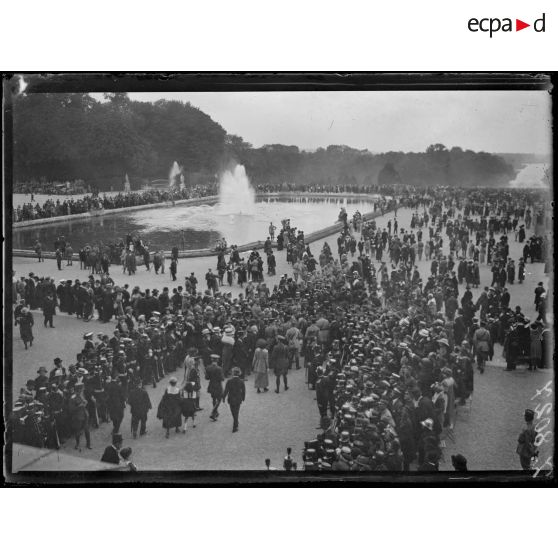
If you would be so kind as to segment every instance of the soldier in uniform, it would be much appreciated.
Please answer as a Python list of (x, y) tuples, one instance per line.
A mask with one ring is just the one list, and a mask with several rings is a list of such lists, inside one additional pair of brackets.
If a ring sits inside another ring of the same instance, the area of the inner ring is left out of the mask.
[(110, 380), (108, 376), (105, 388), (107, 396), (107, 407), (110, 419), (113, 424), (113, 434), (118, 433), (124, 414), (125, 402), (126, 402), (120, 381), (118, 378), (115, 380)]
[(213, 354), (211, 356), (211, 364), (206, 369), (206, 377), (209, 381), (207, 392), (211, 395), (213, 408), (210, 417), (211, 421), (216, 421), (219, 415), (218, 410), (223, 394), (223, 387), (224, 375), (222, 367), (218, 366), (219, 355)]
[(106, 395), (104, 387), (105, 383), (105, 373), (104, 375), (102, 364), (95, 366), (95, 370), (91, 378), (90, 386), (92, 390), (93, 397), (95, 398), (97, 415), (99, 421), (102, 423), (108, 422), (108, 417), (106, 401)]
[(87, 402), (87, 409), (89, 416), (89, 423), (94, 428), (99, 428), (99, 419), (97, 411), (97, 402), (95, 396), (95, 391), (96, 382), (94, 377), (99, 375), (99, 370), (97, 366), (95, 366), (93, 374), (87, 374), (84, 379), (84, 396)]
[(198, 362), (201, 357), (197, 354), (197, 350), (194, 347), (188, 350), (188, 354), (184, 362), (184, 368), (185, 368), (183, 385), (189, 382), (194, 384), (196, 411), (204, 410), (200, 406), (200, 399), (201, 383)]
[(275, 393), (279, 393), (281, 375), (283, 378), (285, 392), (288, 390), (287, 378), (289, 362), (288, 350), (285, 344), (285, 337), (280, 334), (277, 338), (277, 343), (273, 348), (270, 359), (270, 367), (274, 369), (274, 373), (276, 377), (276, 388)]
[(142, 361), (141, 374), (143, 386), (151, 382), (154, 389), (157, 385), (158, 376), (157, 369), (157, 363), (152, 349), (150, 347)]
[(85, 434), (87, 449), (91, 449), (91, 444), (89, 428), (89, 414), (87, 410), (87, 401), (83, 393), (84, 385), (80, 379), (75, 385), (75, 392), (71, 397), (68, 403), (68, 408), (71, 428), (76, 442), (75, 449), (80, 449), (80, 443), (81, 433)]
[(64, 405), (65, 405), (63, 392), (61, 390), (58, 383), (53, 383), (47, 398), (50, 415), (53, 422), (53, 428), (56, 433), (56, 438), (59, 444), (65, 440), (66, 434), (66, 430), (64, 422)]
[(146, 434), (147, 413), (152, 407), (150, 399), (140, 380), (139, 382), (136, 382), (129, 395), (128, 402), (131, 412), (131, 429), (133, 438), (137, 438), (138, 425), (140, 428), (140, 436)]

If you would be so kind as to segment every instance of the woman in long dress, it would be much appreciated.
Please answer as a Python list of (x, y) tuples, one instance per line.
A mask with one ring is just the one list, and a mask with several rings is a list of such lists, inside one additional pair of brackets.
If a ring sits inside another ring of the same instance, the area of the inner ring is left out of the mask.
[(161, 419), (163, 427), (166, 429), (166, 438), (169, 438), (170, 429), (174, 427), (176, 432), (179, 432), (182, 425), (182, 418), (181, 397), (180, 390), (177, 385), (177, 379), (173, 377), (169, 381), (169, 385), (166, 389), (160, 402), (158, 407), (157, 418)]
[(26, 350), (28, 348), (28, 344), (32, 346), (34, 338), (32, 328), (34, 324), (33, 316), (25, 306), (21, 310), (21, 315), (18, 317), (17, 322), (19, 326), (21, 339), (23, 342)]
[(261, 390), (268, 392), (269, 378), (268, 374), (269, 368), (269, 359), (266, 340), (260, 339), (257, 342), (257, 347), (255, 351), (252, 366), (255, 376), (255, 386), (257, 390), (257, 393), (261, 393)]

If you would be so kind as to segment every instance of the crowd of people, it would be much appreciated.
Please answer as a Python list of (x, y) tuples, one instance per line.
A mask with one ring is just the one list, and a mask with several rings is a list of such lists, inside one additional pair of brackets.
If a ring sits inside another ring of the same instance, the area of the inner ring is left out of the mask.
[[(85, 213), (127, 207), (132, 207), (164, 202), (171, 202), (184, 199), (200, 198), (218, 194), (219, 190), (219, 183), (199, 184), (166, 190), (152, 189), (119, 193), (114, 195), (98, 194), (89, 194), (79, 198), (69, 198), (62, 201), (50, 199), (41, 204), (33, 201), (33, 192), (29, 192), (32, 197), (31, 201), (17, 206), (13, 211), (13, 222), (17, 222)], [(261, 194), (281, 192), (326, 193), (373, 193), (381, 196), (383, 201), (382, 206), (384, 211), (390, 210), (394, 206), (395, 201), (387, 201), (385, 196), (391, 196), (397, 192), (405, 191), (406, 187), (343, 185), (328, 185), (294, 184), (287, 185), (259, 184), (254, 186), (256, 192)], [(47, 188), (43, 193), (57, 195), (58, 191)]]
[(218, 185), (213, 184), (209, 185), (198, 185), (188, 188), (183, 188), (171, 190), (144, 190), (119, 193), (115, 195), (87, 195), (80, 198), (69, 198), (62, 201), (58, 199), (49, 199), (42, 204), (28, 202), (14, 208), (13, 215), (13, 222), (17, 222), (86, 213), (91, 212), (146, 205), (165, 202), (170, 202), (185, 199), (191, 199), (214, 195), (218, 192)]
[(84, 194), (88, 192), (88, 188), (83, 180), (74, 180), (76, 181), (56, 182), (39, 182), (35, 181), (25, 182), (18, 182), (14, 183), (12, 193), (23, 194), (31, 195), (31, 201), (33, 201), (34, 195), (38, 194), (45, 195), (69, 195)]
[[(87, 333), (83, 349), (67, 370), (57, 358), (50, 372), (43, 365), (19, 395), (10, 424), (13, 437), (37, 445), (56, 446), (73, 435), (79, 448), (82, 435), (110, 420), (114, 434), (118, 436), (126, 407), (130, 406), (133, 437), (143, 434), (152, 403), (145, 388), (171, 379), (157, 408), (166, 436), (183, 430), (202, 408), (201, 379), (209, 380), (212, 420), (219, 420), (219, 403), (228, 396), (235, 432), (240, 428), (239, 410), (246, 393), (241, 388), (253, 373), (255, 394), (268, 391), (271, 373), (275, 378), (275, 394), (288, 390), (288, 371), (304, 362), (309, 387), (315, 390), (322, 434), (304, 445), (305, 470), (430, 471), (438, 470), (443, 437), (452, 437), (457, 413), (473, 394), (475, 372), (484, 373), (486, 362), (494, 357), (494, 343), (502, 343), (509, 370), (525, 357), (530, 367), (547, 366), (551, 334), (546, 315), (546, 292), (541, 282), (535, 293), (536, 319), (528, 319), (531, 310), (512, 305), (506, 284), (515, 282), (515, 275), (510, 273), (508, 233), (531, 228), (530, 216), (536, 200), (535, 194), (482, 191), (462, 193), (445, 189), (435, 195), (425, 192), (406, 195), (401, 204), (415, 210), (408, 227), (398, 223), (396, 213), (384, 229), (358, 215), (339, 217), (344, 225), (337, 242), (337, 256), (326, 241), (316, 259), (301, 232), (284, 219), (275, 246), (269, 238), (262, 255), (254, 249), (245, 262), (235, 246), (222, 246), (217, 255), (217, 274), (209, 268), (203, 290), (192, 273), (183, 286), (159, 290), (116, 285), (114, 277), (101, 270), (98, 277), (55, 284), (53, 279), (31, 276), (15, 282), (15, 317), (24, 343), (33, 343), (31, 308), (42, 308), (46, 326), (52, 326), (52, 307), (84, 319), (97, 318), (104, 322), (116, 319), (113, 335)], [(269, 263), (274, 249), (285, 250), (293, 275), (283, 274), (271, 291), (265, 283), (262, 257), (266, 256), (269, 276), (276, 271)], [(480, 265), (498, 265), (498, 281), (483, 288), (475, 301), (472, 290), (480, 286), (475, 269)], [(548, 237), (532, 234), (529, 245), (541, 245), (540, 258), (550, 266)], [(219, 288), (226, 282), (232, 286), (235, 277), (243, 292), (235, 297)], [(415, 262), (423, 257), (431, 262), (429, 277), (422, 277)], [(537, 260), (523, 258), (523, 267)], [(229, 391), (222, 382), (231, 379)]]

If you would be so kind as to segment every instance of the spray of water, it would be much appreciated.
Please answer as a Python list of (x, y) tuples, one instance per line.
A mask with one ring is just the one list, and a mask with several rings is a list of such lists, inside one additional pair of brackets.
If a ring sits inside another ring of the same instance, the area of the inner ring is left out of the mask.
[(222, 176), (220, 182), (220, 190), (219, 203), (217, 209), (217, 213), (221, 215), (253, 215), (255, 212), (255, 192), (250, 184), (244, 165), (236, 165), (232, 171), (226, 171)]
[(169, 187), (173, 187), (178, 185), (179, 181), (179, 177), (181, 174), (181, 169), (177, 162), (175, 160), (169, 172)]
[(548, 165), (541, 163), (535, 164), (527, 164), (520, 170), (516, 178), (510, 182), (510, 187), (521, 188), (543, 188), (548, 189), (550, 185)]

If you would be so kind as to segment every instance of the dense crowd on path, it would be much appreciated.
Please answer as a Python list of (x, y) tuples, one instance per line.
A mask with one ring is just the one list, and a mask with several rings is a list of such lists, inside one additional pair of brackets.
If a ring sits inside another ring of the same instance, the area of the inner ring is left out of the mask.
[[(83, 319), (116, 320), (113, 336), (88, 334), (82, 351), (68, 369), (56, 358), (50, 371), (43, 365), (19, 395), (10, 422), (13, 437), (34, 444), (55, 447), (73, 435), (79, 448), (81, 436), (109, 421), (118, 436), (126, 407), (130, 406), (133, 436), (144, 433), (147, 414), (153, 405), (145, 388), (171, 378), (157, 409), (166, 436), (183, 430), (202, 410), (202, 378), (207, 378), (212, 420), (218, 420), (225, 380), (232, 379), (234, 432), (239, 429), (239, 407), (245, 396), (238, 384), (253, 374), (255, 396), (269, 391), (271, 374), (275, 379), (275, 394), (288, 390), (288, 371), (305, 363), (309, 388), (315, 389), (322, 433), (304, 448), (304, 469), (381, 471), (438, 470), (441, 440), (453, 436), (456, 414), (473, 394), (475, 372), (484, 373), (486, 362), (494, 357), (496, 343), (502, 343), (508, 370), (523, 362), (532, 367), (547, 367), (551, 330), (547, 322), (546, 293), (542, 283), (537, 286), (533, 309), (513, 305), (505, 284), (523, 280), (525, 267), (542, 260), (550, 273), (549, 238), (532, 230), (540, 212), (536, 194), (529, 192), (485, 191), (474, 193), (448, 189), (435, 193), (409, 193), (401, 204), (414, 210), (411, 223), (397, 223), (397, 210), (385, 229), (359, 216), (339, 215), (344, 225), (335, 251), (325, 242), (319, 255), (313, 255), (303, 233), (284, 221), (275, 246), (270, 240), (262, 253), (252, 251), (245, 262), (234, 246), (222, 248), (217, 257), (216, 273), (209, 269), (202, 289), (195, 275), (187, 278), (183, 286), (160, 291), (116, 284), (115, 273), (57, 285), (51, 279), (32, 276), (14, 282), (14, 295), (19, 301), (14, 313), (24, 344), (33, 342), (33, 318), (28, 308), (42, 308), (47, 328), (57, 308)], [(286, 251), (293, 276), (283, 275), (271, 291), (265, 283), (264, 256), (271, 275), (275, 268), (269, 264), (274, 248)], [(510, 264), (508, 236), (517, 234), (517, 241), (537, 247), (519, 262), (517, 277)], [(493, 285), (480, 286), (475, 269), (484, 264), (495, 268)], [(244, 291), (236, 297), (220, 288), (225, 281), (231, 286), (235, 278)], [(416, 262), (424, 257), (431, 262), (429, 277), (421, 277)]]

